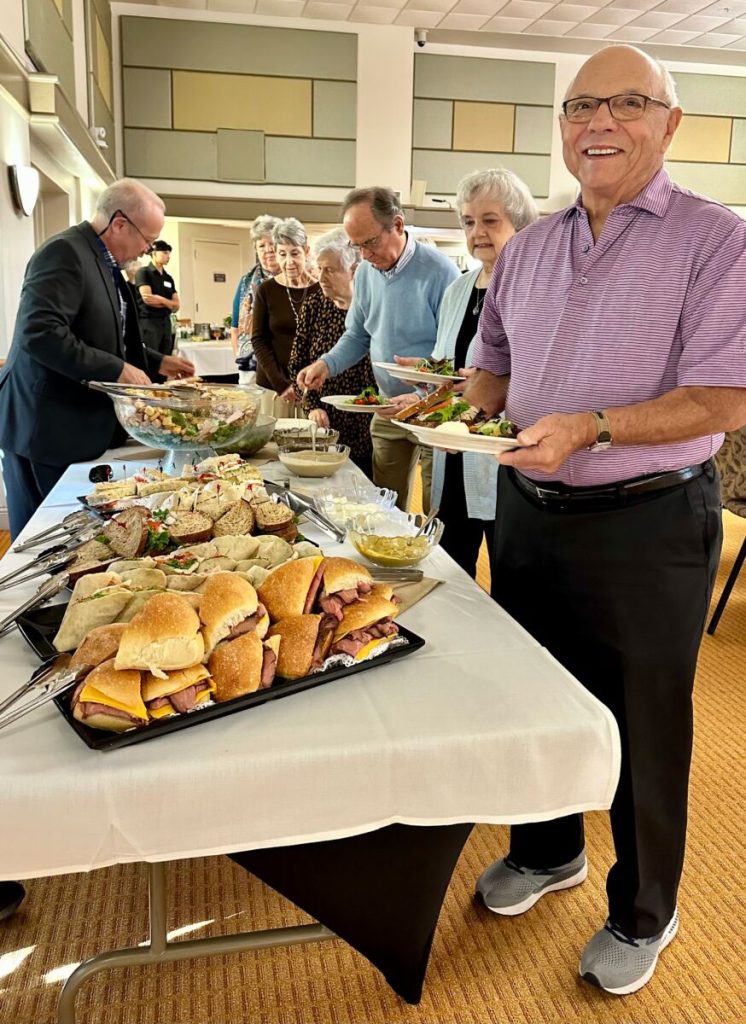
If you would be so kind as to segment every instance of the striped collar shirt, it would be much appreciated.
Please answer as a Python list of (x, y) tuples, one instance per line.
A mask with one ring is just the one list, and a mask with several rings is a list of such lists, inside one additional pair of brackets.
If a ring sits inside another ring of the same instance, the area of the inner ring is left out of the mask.
[(402, 271), (410, 261), (414, 255), (417, 243), (411, 233), (406, 233), (407, 240), (403, 250), (395, 264), (390, 268), (386, 270), (378, 270), (384, 278), (391, 279)]
[[(746, 223), (726, 207), (673, 184), (661, 169), (635, 199), (612, 210), (596, 242), (582, 201), (519, 232), (506, 246), (496, 264), (485, 301), (472, 364), (498, 375), (511, 374), (505, 414), (523, 429), (550, 413), (594, 410), (646, 402), (680, 386), (746, 387)], [(603, 452), (574, 452), (551, 478), (575, 486), (596, 485), (679, 468), (705, 461), (722, 445), (722, 433), (669, 444), (634, 446), (615, 445)], [(551, 477), (534, 469), (526, 474), (539, 481)]]
[(111, 252), (101, 238), (97, 236), (97, 241), (103, 255), (103, 259), (111, 274), (118, 299), (122, 332), (124, 336), (126, 326), (127, 304), (123, 294), (123, 289), (121, 286), (123, 280), (119, 266)]

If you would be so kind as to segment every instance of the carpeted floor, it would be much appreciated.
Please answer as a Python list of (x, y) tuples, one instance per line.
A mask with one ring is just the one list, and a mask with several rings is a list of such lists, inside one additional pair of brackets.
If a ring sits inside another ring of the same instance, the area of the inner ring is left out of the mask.
[[(549, 896), (527, 915), (512, 920), (498, 918), (472, 903), (473, 880), (483, 867), (505, 851), (505, 829), (478, 826), (463, 853), (448, 894), (435, 939), (424, 997), (419, 1007), (409, 1007), (394, 996), (372, 967), (342, 942), (213, 958), (154, 968), (110, 971), (87, 984), (78, 999), (79, 1021), (88, 1024), (466, 1024), (735, 1024), (746, 1021), (743, 938), (745, 920), (742, 872), (744, 857), (744, 754), (746, 674), (746, 575), (736, 588), (715, 637), (704, 639), (696, 689), (696, 752), (692, 776), (690, 843), (680, 899), (682, 923), (678, 938), (665, 953), (649, 987), (621, 1001), (578, 982), (577, 961), (584, 942), (604, 919), (603, 879), (612, 856), (606, 815), (588, 816), (587, 839), (591, 870), (586, 884), (570, 892)], [(52, 1024), (61, 981), (79, 961), (103, 949), (140, 943), (147, 935), (145, 878), (141, 868), (128, 866), (71, 876), (31, 881), (22, 912), (0, 927), (0, 1020), (6, 1024)], [(187, 937), (300, 923), (305, 916), (224, 858), (212, 858), (170, 865), (170, 926)], [(726, 541), (718, 592), (746, 533), (746, 522), (725, 513)]]

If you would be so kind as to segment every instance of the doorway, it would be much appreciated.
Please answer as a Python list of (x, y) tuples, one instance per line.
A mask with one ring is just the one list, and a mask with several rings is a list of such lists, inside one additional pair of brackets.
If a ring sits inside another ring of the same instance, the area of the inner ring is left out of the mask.
[(203, 240), (194, 239), (193, 247), (194, 321), (202, 323), (222, 322), (231, 313), (234, 294), (239, 279), (242, 273), (241, 247), (238, 242)]

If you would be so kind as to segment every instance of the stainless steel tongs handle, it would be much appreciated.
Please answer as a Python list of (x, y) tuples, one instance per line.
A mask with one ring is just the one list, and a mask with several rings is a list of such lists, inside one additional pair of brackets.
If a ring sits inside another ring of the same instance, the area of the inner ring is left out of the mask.
[(84, 509), (69, 514), (59, 523), (27, 539), (21, 543), (13, 546), (12, 550), (18, 554), (46, 542), (62, 538), (66, 535), (72, 535), (91, 522), (90, 515)]
[(33, 596), (0, 621), (0, 637), (5, 636), (15, 625), (18, 618), (22, 615), (45, 602), (60, 592), (68, 583), (69, 575), (63, 572), (43, 582)]
[(74, 553), (63, 551), (55, 555), (51, 555), (41, 560), (28, 564), (10, 575), (12, 579), (6, 577), (0, 580), (0, 592), (30, 581), (48, 573), (53, 574), (66, 568), (76, 557)]
[(43, 666), (33, 674), (31, 678), (0, 704), (0, 729), (14, 722), (63, 693), (79, 681), (86, 673), (87, 669), (83, 667), (75, 669), (56, 667), (56, 658), (53, 663)]

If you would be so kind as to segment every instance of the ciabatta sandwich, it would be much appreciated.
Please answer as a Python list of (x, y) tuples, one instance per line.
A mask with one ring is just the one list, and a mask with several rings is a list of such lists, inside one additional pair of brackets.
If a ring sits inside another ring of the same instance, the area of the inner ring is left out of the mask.
[(289, 561), (273, 569), (258, 589), (259, 599), (265, 607), (272, 621), (303, 615), (306, 609), (307, 597), (324, 559), (321, 555), (312, 558), (306, 558)]
[(109, 659), (93, 669), (83, 682), (78, 685), (72, 697), (73, 716), (79, 721), (93, 728), (119, 732), (147, 724), (148, 716), (141, 694), (141, 672), (126, 670), (122, 671), (116, 670), (114, 659)]
[(127, 625), (123, 633), (116, 659), (116, 669), (145, 669), (162, 678), (167, 672), (190, 667), (201, 662), (204, 654), (204, 642), (200, 630), (200, 621), (196, 611), (182, 595), (172, 593), (167, 591), (152, 598), (145, 606)]
[(269, 618), (263, 605), (259, 604), (256, 590), (249, 582), (233, 572), (219, 572), (207, 578), (202, 591), (199, 611), (205, 648), (205, 657), (209, 657), (220, 640), (231, 639), (256, 630), (260, 639), (265, 635), (269, 626)]
[(290, 679), (302, 678), (310, 673), (311, 669), (322, 665), (332, 638), (332, 631), (321, 629), (322, 622), (326, 617), (319, 614), (303, 614), (284, 618), (269, 628), (268, 639), (280, 637), (277, 669), (277, 675)]
[(165, 678), (160, 678), (149, 672), (145, 673), (142, 684), (142, 697), (151, 718), (157, 720), (189, 711), (208, 701), (215, 690), (215, 685), (207, 668), (200, 664), (184, 669), (167, 673)]

